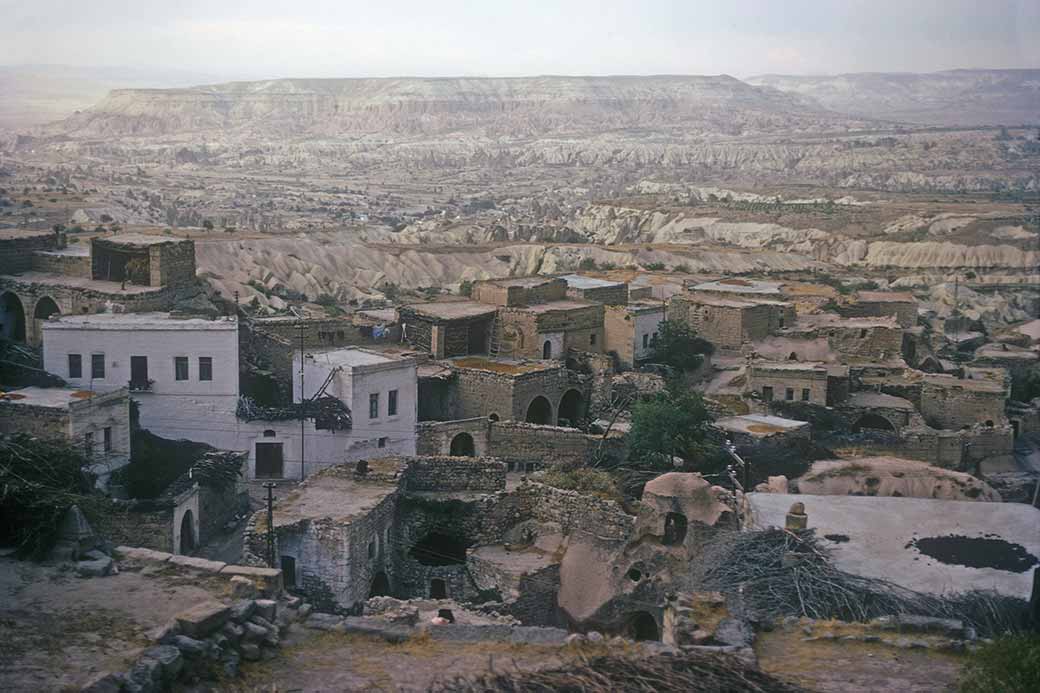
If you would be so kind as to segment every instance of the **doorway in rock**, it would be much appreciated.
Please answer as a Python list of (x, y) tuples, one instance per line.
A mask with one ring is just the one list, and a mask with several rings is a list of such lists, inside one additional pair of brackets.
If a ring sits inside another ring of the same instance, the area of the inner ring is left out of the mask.
[(280, 558), (280, 565), (283, 575), (283, 584), (286, 589), (294, 588), (296, 585), (296, 561), (293, 556), (283, 555)]
[(630, 638), (637, 641), (660, 641), (660, 632), (656, 621), (652, 615), (647, 612), (636, 612), (628, 618), (626, 626), (626, 635)]
[(194, 520), (192, 510), (187, 510), (182, 518), (180, 529), (180, 540), (179, 553), (183, 555), (189, 555), (194, 551), (196, 544), (194, 532)]
[(471, 457), (475, 456), (475, 446), (473, 438), (469, 433), (458, 433), (451, 441), (450, 446), (450, 456), (454, 456)]
[(547, 360), (552, 358), (552, 345), (551, 341), (547, 340), (543, 343), (542, 356), (543, 359)]
[(447, 599), (448, 597), (446, 582), (444, 579), (438, 578), (434, 578), (430, 580), (429, 599)]
[(464, 539), (436, 531), (431, 531), (412, 547), (411, 556), (422, 565), (435, 566), (457, 565), (465, 563), (468, 544)]
[(684, 541), (687, 531), (687, 518), (681, 513), (670, 512), (666, 514), (665, 519), (662, 543), (666, 545), (675, 545), (680, 544)]
[(381, 596), (391, 596), (389, 579), (384, 571), (379, 571), (374, 576), (370, 587), (369, 598)]

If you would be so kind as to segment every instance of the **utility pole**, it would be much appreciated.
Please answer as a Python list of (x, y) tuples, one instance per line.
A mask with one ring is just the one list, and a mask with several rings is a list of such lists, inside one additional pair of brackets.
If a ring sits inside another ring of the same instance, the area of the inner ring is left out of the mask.
[(267, 557), (269, 567), (275, 568), (275, 549), (273, 519), (273, 490), (277, 484), (270, 482), (265, 482), (263, 486), (267, 491), (267, 495), (266, 499), (267, 505)]
[(304, 391), (304, 326), (302, 318), (299, 323), (299, 336), (300, 358), (299, 376), (300, 384), (300, 462), (301, 466), (300, 477), (301, 482), (305, 479), (305, 419), (306, 399)]

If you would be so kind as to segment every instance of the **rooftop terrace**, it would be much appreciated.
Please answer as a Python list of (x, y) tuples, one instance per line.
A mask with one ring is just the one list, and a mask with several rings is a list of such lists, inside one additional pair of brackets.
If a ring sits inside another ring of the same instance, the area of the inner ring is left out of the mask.
[(421, 315), (438, 319), (451, 320), (492, 315), (497, 311), (496, 306), (474, 301), (456, 301), (452, 302), (440, 302), (417, 304), (410, 304), (404, 307)]
[(390, 479), (404, 470), (405, 462), (396, 458), (368, 460), (370, 478), (355, 478), (354, 464), (331, 467), (311, 476), (288, 495), (277, 503), (273, 515), (274, 527), (289, 525), (302, 520), (315, 520), (326, 519), (338, 522), (344, 522), (366, 514), (399, 488), (399, 483)]
[(569, 288), (578, 289), (585, 289), (604, 288), (622, 286), (624, 282), (606, 280), (575, 274), (559, 277), (566, 281)]
[(236, 317), (223, 317), (212, 319), (201, 317), (176, 317), (167, 312), (146, 312), (144, 313), (100, 313), (77, 315), (69, 315), (52, 318), (46, 322), (46, 329), (140, 330), (203, 331), (237, 331), (238, 323)]
[(25, 405), (61, 409), (68, 409), (70, 404), (90, 399), (94, 396), (93, 392), (75, 388), (64, 388), (58, 387), (48, 388), (31, 386), (16, 390), (0, 392), (0, 403), (6, 404)]

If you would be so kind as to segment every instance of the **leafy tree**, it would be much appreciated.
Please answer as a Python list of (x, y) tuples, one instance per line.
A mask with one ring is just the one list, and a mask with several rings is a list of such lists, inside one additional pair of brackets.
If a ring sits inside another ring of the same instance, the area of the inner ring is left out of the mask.
[(463, 280), (459, 286), (459, 294), (467, 297), (472, 295), (473, 286), (473, 282), (469, 280)]
[(203, 228), (209, 231), (213, 230), (214, 229), (214, 225), (212, 221), (208, 219), (205, 219), (202, 224)]
[(654, 361), (683, 371), (695, 369), (701, 365), (704, 355), (710, 355), (714, 350), (713, 345), (705, 339), (698, 337), (691, 327), (682, 321), (666, 320), (660, 323), (657, 339), (654, 344)]
[(1040, 397), (1040, 366), (1033, 366), (1027, 370), (1015, 372), (1012, 377), (1011, 399), (1022, 402), (1028, 402), (1035, 398)]
[(587, 257), (582, 259), (579, 263), (578, 268), (581, 271), (595, 271), (598, 267), (596, 261), (592, 257)]
[(396, 302), (401, 293), (400, 288), (397, 284), (391, 282), (387, 282), (382, 285), (381, 291), (386, 299), (391, 302)]

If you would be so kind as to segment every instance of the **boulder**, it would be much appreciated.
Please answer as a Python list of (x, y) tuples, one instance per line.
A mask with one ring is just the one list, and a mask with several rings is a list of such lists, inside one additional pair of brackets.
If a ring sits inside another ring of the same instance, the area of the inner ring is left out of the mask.
[(261, 567), (234, 565), (227, 565), (220, 570), (220, 574), (231, 577), (236, 576), (244, 577), (253, 581), (264, 595), (272, 597), (280, 593), (283, 588), (282, 571), (278, 569)]
[(230, 581), (232, 598), (237, 599), (254, 599), (257, 595), (257, 586), (251, 579), (241, 576), (232, 576)]
[(175, 617), (182, 633), (195, 638), (203, 638), (223, 626), (228, 620), (232, 611), (226, 606), (217, 602), (203, 602), (179, 614)]
[(105, 556), (101, 559), (82, 561), (76, 563), (75, 567), (77, 575), (84, 578), (108, 576), (113, 574), (114, 570), (114, 563), (110, 557)]
[(234, 604), (230, 609), (230, 617), (233, 622), (241, 624), (246, 621), (255, 612), (255, 602), (252, 600), (242, 600)]
[(268, 628), (248, 621), (247, 623), (243, 624), (244, 632), (243, 639), (247, 642), (258, 642), (264, 640), (270, 632)]
[(719, 643), (723, 645), (738, 647), (750, 647), (754, 640), (754, 633), (748, 622), (742, 619), (734, 618), (726, 618), (721, 621), (716, 628), (714, 635), (714, 639)]
[(149, 686), (153, 686), (162, 680), (162, 665), (158, 660), (147, 657), (142, 657), (130, 668), (129, 677), (131, 680), (148, 689)]
[(277, 604), (274, 600), (262, 599), (255, 602), (256, 613), (267, 621), (272, 622), (275, 620), (277, 608)]
[(180, 650), (176, 646), (170, 645), (160, 645), (149, 649), (144, 652), (143, 657), (157, 661), (161, 665), (162, 675), (162, 679), (167, 682), (171, 682), (177, 678), (183, 668), (183, 658)]
[(207, 647), (205, 642), (194, 638), (182, 635), (178, 635), (173, 638), (173, 645), (184, 654), (190, 656), (199, 656), (205, 654)]
[(261, 657), (261, 653), (260, 646), (255, 643), (243, 643), (240, 648), (242, 659), (249, 661), (259, 661)]
[(243, 627), (231, 622), (227, 622), (222, 628), (221, 632), (228, 640), (233, 645), (238, 643), (243, 637), (245, 632)]

